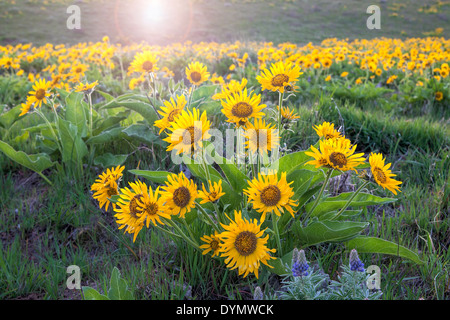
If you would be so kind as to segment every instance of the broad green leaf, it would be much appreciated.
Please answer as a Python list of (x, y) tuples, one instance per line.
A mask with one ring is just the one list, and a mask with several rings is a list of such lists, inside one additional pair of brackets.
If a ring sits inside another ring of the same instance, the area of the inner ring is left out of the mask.
[(370, 224), (366, 222), (340, 221), (328, 221), (311, 221), (306, 227), (302, 227), (299, 223), (294, 224), (293, 229), (301, 244), (305, 246), (310, 246), (325, 242), (338, 242), (346, 240), (356, 236)]
[(145, 178), (153, 182), (160, 184), (164, 184), (167, 180), (168, 175), (172, 174), (171, 173), (166, 171), (157, 171), (139, 170), (135, 169), (137, 170), (127, 170), (131, 173)]
[(17, 106), (16, 106), (10, 110), (0, 115), (0, 125), (5, 128), (8, 129), (13, 123), (19, 119), (19, 116), (21, 112), (21, 106), (19, 105)]
[(94, 127), (93, 134), (94, 136), (98, 135), (105, 131), (109, 130), (121, 124), (119, 123), (127, 118), (126, 116), (109, 116), (105, 118), (102, 118), (94, 124), (95, 129)]
[(123, 129), (122, 127), (116, 127), (118, 128), (113, 128), (109, 130), (101, 132), (101, 133), (88, 139), (85, 144), (104, 144), (118, 139), (122, 133)]
[(288, 183), (293, 183), (290, 185), (293, 189), (294, 194), (293, 201), (299, 199), (304, 193), (308, 191), (312, 180), (314, 176), (321, 173), (314, 172), (304, 169), (295, 170), (288, 175), (287, 175), (286, 179)]
[(383, 239), (372, 237), (359, 236), (346, 242), (345, 244), (348, 249), (356, 249), (360, 253), (378, 253), (383, 254), (394, 255), (400, 257), (409, 259), (419, 264), (424, 263), (415, 252), (412, 251), (405, 247), (393, 242), (388, 241)]
[(114, 155), (110, 153), (106, 153), (100, 156), (99, 156), (94, 159), (94, 165), (99, 165), (105, 168), (121, 165), (125, 162), (128, 156), (128, 154), (116, 155)]
[[(319, 217), (325, 213), (343, 208), (354, 193), (352, 191), (347, 193), (343, 193), (335, 197), (329, 197), (324, 200), (320, 203), (318, 205), (310, 215)], [(365, 193), (358, 193), (354, 198), (348, 207), (364, 207), (372, 205), (379, 205), (397, 201), (397, 199), (391, 198), (384, 198), (369, 194)], [(305, 206), (307, 213), (312, 207), (314, 203), (310, 203)]]
[(160, 137), (154, 133), (148, 125), (144, 124), (132, 124), (132, 125), (124, 129), (123, 130), (124, 133), (130, 137), (136, 138), (137, 139), (142, 142), (146, 143), (150, 145), (152, 144), (156, 144), (164, 147), (168, 144), (167, 143), (163, 141)]
[(70, 122), (77, 127), (78, 133), (81, 137), (86, 137), (87, 131), (87, 116), (86, 112), (87, 106), (83, 100), (85, 94), (75, 92), (71, 92), (66, 98), (65, 120)]
[(111, 275), (110, 282), (110, 288), (108, 292), (108, 298), (111, 300), (132, 300), (133, 296), (125, 280), (121, 278), (120, 272), (117, 267), (114, 267), (114, 268)]
[(117, 108), (124, 107), (128, 109), (132, 110), (142, 115), (142, 117), (150, 124), (148, 125), (153, 125), (154, 121), (158, 119), (157, 115), (155, 111), (151, 105), (142, 101), (132, 100), (128, 100), (120, 101), (114, 100), (100, 108)]
[(29, 155), (21, 151), (17, 151), (8, 144), (0, 140), (0, 150), (7, 156), (14, 161), (29, 169), (39, 173), (43, 171), (48, 168), (52, 167), (56, 163), (51, 161), (49, 155), (44, 153), (39, 154)]
[(84, 286), (83, 288), (82, 286), (83, 295), (85, 300), (111, 300), (106, 296), (101, 294), (96, 290), (90, 287), (86, 286)]
[(274, 260), (272, 260), (268, 261), (269, 265), (273, 267), (273, 268), (268, 269), (272, 272), (278, 275), (282, 276), (290, 273), (290, 269), (289, 269), (292, 263), (293, 251), (290, 251), (290, 252), (284, 255), (283, 257), (279, 258), (279, 257)]
[(88, 151), (86, 144), (83, 141), (78, 133), (77, 127), (72, 123), (62, 119), (59, 119), (59, 130), (60, 138), (62, 146), (62, 158), (64, 162), (68, 162), (72, 161), (76, 163), (82, 162), (83, 157), (87, 155)]

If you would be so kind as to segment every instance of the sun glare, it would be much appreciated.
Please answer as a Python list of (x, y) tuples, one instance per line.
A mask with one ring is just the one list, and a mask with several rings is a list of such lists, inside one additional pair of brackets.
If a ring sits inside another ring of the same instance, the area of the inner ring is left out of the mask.
[(147, 23), (157, 23), (163, 21), (164, 17), (166, 13), (166, 7), (163, 0), (153, 0), (149, 1), (146, 1), (145, 6), (146, 6), (143, 12), (144, 12), (144, 17)]

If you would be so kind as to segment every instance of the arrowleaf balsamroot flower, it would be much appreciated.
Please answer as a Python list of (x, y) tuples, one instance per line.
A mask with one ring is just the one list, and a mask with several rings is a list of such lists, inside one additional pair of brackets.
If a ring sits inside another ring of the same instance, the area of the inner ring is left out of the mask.
[(291, 86), (297, 82), (301, 74), (299, 66), (293, 64), (292, 62), (288, 61), (286, 62), (280, 61), (275, 63), (270, 66), (270, 70), (266, 68), (262, 70), (262, 74), (256, 77), (256, 78), (261, 85), (263, 90), (276, 91), (284, 93), (286, 86)]
[(210, 75), (211, 74), (207, 71), (207, 67), (203, 64), (197, 61), (196, 62), (190, 63), (186, 69), (186, 75), (191, 84), (199, 86), (201, 84), (209, 79)]
[[(105, 211), (108, 211), (109, 204), (112, 202), (108, 199), (112, 196), (119, 194), (119, 190), (118, 185), (122, 177), (125, 166), (118, 166), (115, 168), (107, 168), (106, 172), (102, 172), (91, 187), (91, 191), (94, 191), (93, 198), (97, 200), (101, 209), (105, 205)], [(115, 208), (115, 204), (113, 202), (113, 208)]]
[(198, 195), (198, 197), (203, 200), (201, 200), (200, 204), (204, 204), (210, 202), (215, 202), (219, 200), (225, 194), (222, 190), (222, 180), (219, 180), (219, 182), (214, 182), (208, 181), (209, 187), (207, 191), (204, 184), (202, 184), (202, 190), (199, 190)]
[(244, 275), (244, 279), (250, 273), (254, 273), (257, 278), (260, 265), (262, 263), (272, 268), (267, 262), (271, 259), (276, 259), (270, 255), (270, 252), (274, 253), (277, 250), (267, 248), (268, 236), (263, 237), (265, 229), (261, 231), (261, 225), (257, 223), (256, 219), (248, 221), (242, 218), (241, 211), (234, 211), (234, 221), (230, 219), (230, 225), (221, 224), (225, 230), (218, 235), (223, 243), (220, 250), (221, 257), (225, 257), (225, 264), (232, 270), (237, 268), (239, 275)]
[(278, 217), (283, 213), (285, 209), (294, 217), (294, 211), (293, 207), (297, 206), (298, 203), (291, 198), (294, 196), (293, 188), (290, 186), (293, 182), (288, 183), (286, 179), (286, 172), (283, 172), (279, 180), (277, 173), (265, 175), (258, 174), (258, 177), (248, 182), (250, 188), (244, 189), (244, 193), (248, 196), (249, 203), (251, 203), (256, 211), (262, 213), (261, 221), (264, 221), (267, 213), (275, 212)]
[(167, 177), (166, 185), (162, 187), (162, 195), (161, 195), (164, 200), (165, 205), (165, 210), (172, 215), (176, 215), (179, 214), (181, 218), (184, 218), (186, 213), (191, 211), (191, 209), (195, 207), (195, 200), (198, 196), (197, 185), (191, 180), (187, 178), (183, 172), (178, 173), (180, 174), (172, 174)]
[(403, 182), (392, 179), (395, 175), (389, 169), (391, 165), (390, 163), (385, 165), (385, 160), (381, 153), (372, 153), (369, 157), (369, 161), (371, 168), (372, 175), (376, 183), (386, 189), (386, 188), (396, 195), (397, 191), (401, 191), (399, 186)]

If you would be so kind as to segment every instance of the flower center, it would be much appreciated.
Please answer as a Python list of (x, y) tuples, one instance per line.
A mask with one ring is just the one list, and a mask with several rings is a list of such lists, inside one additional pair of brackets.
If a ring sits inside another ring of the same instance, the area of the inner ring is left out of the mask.
[(144, 210), (145, 210), (145, 212), (149, 215), (156, 215), (158, 211), (159, 208), (157, 204), (155, 203), (149, 203), (151, 204), (147, 204)]
[(110, 197), (114, 195), (118, 195), (118, 191), (117, 188), (111, 187), (109, 187), (106, 191), (106, 192), (109, 198)]
[(80, 73), (84, 70), (80, 67), (79, 67), (75, 69), (76, 74), (77, 73)]
[(374, 171), (374, 175), (376, 179), (377, 180), (381, 183), (386, 183), (387, 179), (386, 174), (385, 175), (384, 171), (377, 167), (376, 167), (372, 170)]
[(183, 135), (183, 143), (187, 145), (191, 145), (200, 140), (201, 140), (202, 136), (202, 130), (199, 128), (198, 127), (190, 126), (185, 131)]
[(246, 118), (250, 116), (253, 112), (253, 110), (252, 106), (245, 102), (238, 102), (237, 104), (233, 106), (231, 111), (233, 115), (239, 118)]
[(140, 195), (135, 195), (131, 200), (129, 204), (129, 209), (130, 213), (133, 217), (137, 219), (138, 218), (137, 214), (143, 213), (142, 212), (138, 207), (137, 201), (141, 199), (143, 196), (139, 194)]
[(212, 240), (210, 243), (210, 247), (215, 251), (217, 251), (219, 248), (219, 241), (215, 240)]
[(280, 87), (284, 86), (284, 83), (289, 82), (289, 77), (287, 75), (283, 74), (276, 74), (278, 75), (274, 76), (271, 82), (273, 86)]
[(201, 74), (199, 72), (195, 71), (193, 71), (190, 76), (191, 76), (192, 81), (195, 82), (199, 82), (202, 78)]
[(176, 116), (181, 112), (181, 109), (176, 109), (172, 110), (169, 114), (167, 119), (169, 123), (174, 121)]
[(153, 63), (149, 61), (145, 61), (142, 65), (142, 67), (145, 71), (149, 72), (152, 71), (153, 67)]
[(46, 92), (44, 89), (39, 89), (37, 90), (35, 95), (36, 99), (41, 100), (45, 98)]
[(239, 254), (243, 256), (247, 256), (255, 252), (257, 243), (257, 238), (255, 234), (251, 232), (247, 231), (243, 231), (237, 235), (234, 245)]
[(262, 190), (260, 197), (262, 203), (267, 206), (274, 206), (280, 201), (281, 197), (281, 193), (280, 189), (276, 186), (272, 185), (269, 185)]
[(186, 206), (187, 206), (191, 198), (191, 196), (189, 190), (185, 187), (184, 186), (176, 189), (173, 193), (173, 200), (176, 206), (177, 204), (177, 206), (182, 208)]
[(338, 152), (332, 152), (329, 157), (330, 162), (335, 166), (340, 168), (344, 167), (347, 163), (347, 159), (346, 156), (342, 153)]

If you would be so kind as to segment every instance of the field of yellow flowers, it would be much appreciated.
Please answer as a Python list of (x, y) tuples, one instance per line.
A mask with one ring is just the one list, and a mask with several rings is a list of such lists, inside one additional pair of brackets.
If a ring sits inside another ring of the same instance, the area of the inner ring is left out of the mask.
[[(0, 46), (0, 247), (0, 298), (101, 299), (297, 299), (449, 299), (449, 199), (450, 40), (440, 37), (399, 39), (387, 38), (346, 40), (331, 38), (316, 44), (257, 42), (182, 42), (162, 46), (143, 43), (118, 44), (106, 36), (100, 41), (74, 44), (21, 44)], [(376, 266), (380, 273), (380, 287), (347, 290), (355, 279), (366, 284), (365, 269), (369, 266)], [(68, 266), (80, 267), (82, 290), (71, 290), (66, 283)], [(310, 296), (312, 288), (331, 279), (328, 291)]]

